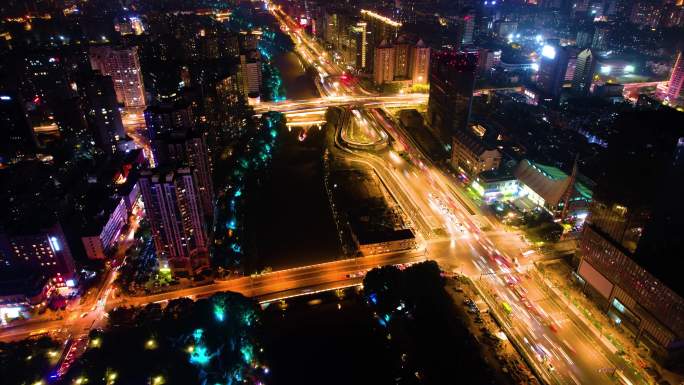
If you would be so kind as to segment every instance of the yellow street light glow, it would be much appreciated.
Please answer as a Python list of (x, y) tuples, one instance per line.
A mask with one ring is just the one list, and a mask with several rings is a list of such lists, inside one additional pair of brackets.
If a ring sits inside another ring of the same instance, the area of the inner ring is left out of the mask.
[(148, 349), (155, 349), (157, 345), (155, 340), (154, 339), (150, 339), (146, 341), (145, 347)]
[(31, 385), (44, 385), (44, 381), (40, 380), (35, 382)]
[(361, 9), (361, 13), (369, 16), (373, 18), (381, 21), (391, 26), (396, 27), (400, 27), (402, 24), (398, 22), (369, 10)]
[(164, 383), (164, 378), (161, 376), (157, 376), (153, 378), (153, 385), (160, 385)]

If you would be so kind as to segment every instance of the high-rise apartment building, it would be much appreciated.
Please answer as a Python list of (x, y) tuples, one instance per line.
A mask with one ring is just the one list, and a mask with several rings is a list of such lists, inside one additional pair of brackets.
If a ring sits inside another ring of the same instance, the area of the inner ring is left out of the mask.
[(162, 139), (171, 134), (181, 134), (188, 130), (194, 130), (195, 126), (194, 119), (190, 103), (183, 101), (174, 102), (154, 105), (147, 108), (144, 113), (149, 138), (152, 142), (156, 139)]
[(211, 218), (213, 213), (213, 187), (210, 156), (205, 134), (196, 127), (189, 102), (179, 101), (174, 103), (151, 106), (146, 109), (144, 113), (155, 163), (159, 167), (188, 167), (195, 178), (195, 185), (205, 219)]
[(589, 91), (591, 84), (596, 62), (594, 55), (590, 49), (585, 49), (578, 54), (577, 56), (574, 73), (572, 79), (572, 90), (575, 94), (582, 95), (586, 95)]
[(576, 68), (579, 51), (571, 50), (571, 52), (569, 58), (568, 63), (564, 76), (564, 81), (567, 82), (571, 82), (573, 78), (575, 71)]
[(664, 11), (662, 2), (660, 2), (649, 0), (642, 0), (634, 3), (630, 17), (630, 21), (642, 28), (652, 29), (653, 28), (657, 28), (662, 18), (661, 12)]
[(591, 29), (584, 29), (579, 31), (578, 30), (576, 37), (576, 47), (584, 49), (584, 48), (588, 48), (592, 45), (593, 35), (594, 31)]
[(609, 39), (610, 29), (605, 26), (596, 26), (594, 30), (593, 38), (592, 39), (591, 48), (597, 51), (606, 51), (609, 47)]
[(444, 50), (436, 53), (431, 57), (430, 84), (427, 116), (427, 120), (432, 129), (441, 141), (446, 144), (450, 144), (452, 137), (456, 131), (465, 130), (469, 121), (478, 59), (477, 54), (462, 52), (454, 50)]
[(387, 42), (383, 42), (380, 46), (376, 47), (374, 51), (374, 62), (373, 77), (375, 84), (380, 85), (394, 81), (395, 73), (395, 47)]
[(85, 82), (83, 89), (86, 108), (86, 118), (94, 132), (95, 142), (101, 150), (108, 153), (116, 153), (117, 143), (125, 137), (124, 129), (118, 104), (113, 82), (111, 77), (95, 74)]
[(144, 108), (146, 104), (144, 86), (137, 47), (119, 48), (108, 46), (92, 46), (90, 49), (90, 58), (91, 66), (94, 70), (98, 70), (103, 75), (110, 76), (113, 80), (118, 102), (129, 108)]
[(376, 47), (380, 46), (383, 41), (393, 41), (397, 38), (399, 30), (402, 24), (389, 18), (372, 11), (366, 10), (361, 10), (361, 15), (362, 21), (366, 22), (366, 27), (367, 33), (366, 37), (368, 46), (367, 62), (365, 67), (367, 70), (371, 70), (375, 68), (373, 63), (374, 57), (375, 59), (374, 51)]
[(199, 195), (193, 173), (187, 168), (180, 168), (167, 172), (152, 170), (143, 171), (139, 180), (143, 201), (145, 205), (146, 215), (149, 220), (156, 250), (160, 259), (167, 261), (174, 274), (181, 275), (191, 275), (208, 266), (207, 228), (201, 208)]
[(676, 100), (684, 97), (684, 60), (683, 53), (680, 51), (677, 56), (671, 74), (668, 85), (667, 93), (666, 95), (668, 99), (674, 103), (676, 103)]
[(246, 97), (255, 97), (259, 95), (262, 84), (261, 61), (254, 59), (249, 59), (244, 55), (240, 55), (240, 64), (239, 71), (240, 71), (243, 83), (243, 88), (247, 93)]
[(340, 51), (345, 44), (345, 42), (349, 40), (350, 29), (356, 22), (355, 17), (349, 10), (343, 9), (331, 9), (324, 15), (325, 27), (323, 31), (323, 39), (328, 47), (334, 51)]
[(401, 79), (409, 79), (410, 59), (410, 53), (411, 45), (401, 36), (393, 46), (394, 50), (394, 77)]
[(423, 40), (419, 40), (415, 46), (411, 47), (410, 54), (410, 77), (412, 80), (413, 84), (425, 84), (428, 82), (428, 78), (430, 63), (430, 48), (426, 46)]
[(413, 84), (424, 84), (428, 82), (428, 77), (430, 58), (430, 50), (421, 39), (414, 45), (405, 40), (402, 35), (394, 45), (387, 41), (384, 42), (374, 50), (374, 58), (373, 79), (376, 85), (393, 82), (400, 82), (405, 86)]
[(472, 45), (475, 27), (475, 22), (476, 16), (474, 11), (470, 10), (464, 15), (460, 18), (461, 30), (462, 30), (461, 41), (460, 43), (465, 46)]

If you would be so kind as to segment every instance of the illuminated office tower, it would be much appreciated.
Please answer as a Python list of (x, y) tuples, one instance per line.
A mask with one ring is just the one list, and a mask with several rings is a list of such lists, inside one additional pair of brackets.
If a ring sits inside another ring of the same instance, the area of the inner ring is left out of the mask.
[(538, 74), (537, 83), (541, 91), (548, 97), (553, 98), (557, 98), (560, 94), (569, 61), (569, 54), (566, 48), (557, 46), (547, 45), (542, 48), (542, 55)]
[(454, 50), (446, 50), (435, 53), (431, 59), (430, 86), (427, 116), (427, 120), (432, 129), (443, 143), (449, 144), (455, 132), (466, 129), (469, 121), (478, 59), (477, 54), (462, 52)]

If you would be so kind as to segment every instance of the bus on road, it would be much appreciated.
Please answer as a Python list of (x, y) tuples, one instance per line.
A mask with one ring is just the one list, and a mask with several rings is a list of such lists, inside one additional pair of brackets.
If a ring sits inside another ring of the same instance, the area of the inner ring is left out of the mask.
[(512, 313), (512, 309), (510, 305), (506, 302), (505, 301), (501, 303), (501, 305), (503, 309), (507, 315), (511, 315)]

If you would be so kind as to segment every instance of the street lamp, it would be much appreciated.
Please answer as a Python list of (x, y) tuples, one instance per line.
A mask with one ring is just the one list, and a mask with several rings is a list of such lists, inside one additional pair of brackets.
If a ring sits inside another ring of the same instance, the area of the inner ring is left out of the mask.
[(152, 339), (147, 340), (145, 344), (145, 348), (150, 350), (155, 349), (156, 349), (157, 345), (156, 341), (155, 340), (151, 338)]
[(107, 385), (113, 385), (117, 377), (118, 376), (116, 372), (110, 372), (107, 376)]
[(100, 347), (101, 343), (101, 342), (100, 338), (96, 338), (92, 340), (90, 345), (91, 345), (92, 348), (95, 348)]

